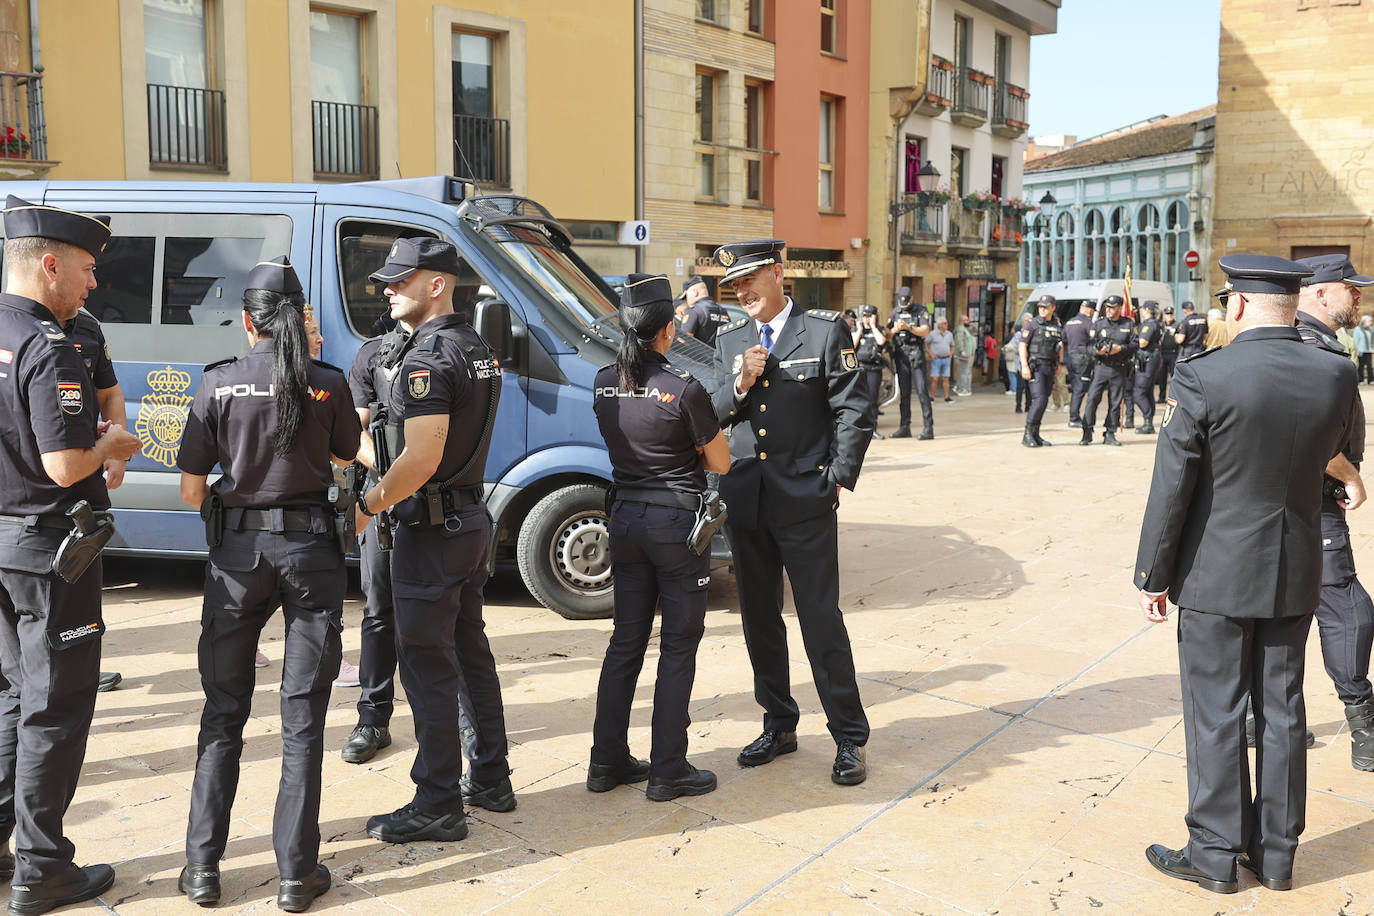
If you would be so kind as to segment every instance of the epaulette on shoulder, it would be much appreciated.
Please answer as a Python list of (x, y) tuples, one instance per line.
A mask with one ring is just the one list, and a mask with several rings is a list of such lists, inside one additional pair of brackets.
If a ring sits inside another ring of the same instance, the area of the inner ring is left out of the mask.
[(322, 368), (333, 370), (342, 374), (343, 370), (332, 364), (322, 360), (312, 358), (311, 363)]
[(237, 361), (238, 357), (230, 357), (205, 365), (202, 372), (207, 372), (233, 363)]
[(693, 375), (689, 370), (669, 364), (665, 367), (671, 374), (688, 381), (695, 379)]
[(828, 321), (834, 322), (840, 317), (841, 313), (837, 311), (824, 309), (811, 309), (806, 312), (808, 316)]
[(1198, 359), (1222, 349), (1222, 345), (1217, 345), (1178, 360), (1178, 362), (1186, 362)]
[(719, 328), (718, 335), (728, 333), (744, 327), (751, 322), (749, 318), (743, 318)]

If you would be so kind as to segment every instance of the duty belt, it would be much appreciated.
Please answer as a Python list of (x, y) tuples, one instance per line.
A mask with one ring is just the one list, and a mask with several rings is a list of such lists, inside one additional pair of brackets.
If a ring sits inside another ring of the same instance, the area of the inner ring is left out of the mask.
[(657, 488), (612, 486), (609, 502), (620, 501), (638, 502), (673, 508), (681, 508), (695, 511), (700, 507), (701, 499), (700, 494)]
[(233, 530), (254, 530), (258, 531), (330, 533), (331, 529), (325, 518), (325, 510), (321, 508), (283, 508), (277, 507), (265, 509), (226, 507), (226, 528)]
[[(58, 513), (44, 513), (25, 516), (0, 515), (0, 524), (15, 525), (32, 528), (45, 528), (68, 532), (72, 530), (72, 521), (66, 515)], [(98, 510), (95, 514), (97, 518), (105, 517), (109, 513)]]

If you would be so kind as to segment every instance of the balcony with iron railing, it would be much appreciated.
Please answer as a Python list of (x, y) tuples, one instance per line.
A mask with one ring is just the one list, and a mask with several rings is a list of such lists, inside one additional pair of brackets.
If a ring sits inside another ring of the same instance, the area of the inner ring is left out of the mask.
[(378, 110), (376, 106), (312, 100), (313, 154), (314, 171), (317, 178), (345, 180), (374, 179), (379, 176), (378, 159)]
[(950, 112), (951, 121), (964, 127), (978, 127), (986, 122), (988, 114), (988, 84), (991, 80), (990, 76), (972, 68), (962, 67), (953, 72), (953, 97)]
[(153, 168), (183, 168), (223, 171), (228, 167), (225, 128), (225, 97), (222, 91), (209, 89), (158, 84), (147, 84), (149, 163)]
[(1022, 244), (1024, 229), (1024, 213), (1017, 211), (1004, 209), (992, 215), (992, 226), (989, 236), (989, 247), (1004, 251), (1011, 251), (1018, 250)]
[(899, 226), (901, 247), (905, 251), (932, 251), (944, 244), (945, 206), (943, 202), (932, 202), (921, 192), (902, 194), (898, 207), (902, 213)]
[(965, 254), (975, 254), (985, 248), (986, 226), (989, 211), (963, 205), (961, 198), (953, 198), (949, 204), (949, 229), (947, 245), (951, 252)]
[(952, 79), (953, 63), (932, 54), (925, 92), (913, 108), (916, 114), (932, 117), (937, 116), (949, 108), (952, 103)]
[(1014, 139), (1024, 134), (1028, 128), (1026, 117), (1027, 102), (1029, 94), (1024, 88), (1005, 82), (1000, 82), (995, 86), (992, 126), (992, 131), (1000, 136)]
[(58, 163), (48, 160), (45, 118), (41, 85), (42, 72), (0, 71), (0, 178), (39, 178)]
[(510, 124), (509, 120), (467, 115), (454, 115), (453, 119), (454, 153), (454, 174), (470, 178), (481, 185), (505, 189), (511, 187), (510, 140)]

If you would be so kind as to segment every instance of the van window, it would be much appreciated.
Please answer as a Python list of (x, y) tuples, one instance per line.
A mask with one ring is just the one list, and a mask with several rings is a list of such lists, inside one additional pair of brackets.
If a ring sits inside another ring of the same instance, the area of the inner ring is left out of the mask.
[(163, 299), (162, 325), (195, 325), (203, 328), (238, 327), (243, 294), (249, 271), (258, 261), (263, 251), (263, 237), (168, 237), (165, 241), (162, 276)]
[(86, 309), (103, 323), (127, 323), (148, 325), (152, 323), (153, 277), (156, 238), (145, 236), (116, 236), (111, 238), (97, 259), (95, 277), (98, 287), (87, 296)]

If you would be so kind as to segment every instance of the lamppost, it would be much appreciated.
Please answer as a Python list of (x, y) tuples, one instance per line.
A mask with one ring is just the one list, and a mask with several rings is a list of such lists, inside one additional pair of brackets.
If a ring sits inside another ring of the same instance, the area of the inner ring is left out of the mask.
[(1041, 212), (1045, 214), (1046, 218), (1052, 218), (1057, 204), (1057, 200), (1048, 189), (1038, 202)]
[[(893, 302), (896, 303), (900, 277), (900, 241), (901, 229), (898, 222), (902, 217), (925, 205), (920, 203), (915, 196), (910, 200), (896, 200), (890, 205), (889, 214), (893, 227), (892, 231), (893, 245), (893, 282), (892, 286)], [(942, 175), (931, 161), (927, 160), (917, 172), (917, 178), (934, 182)]]

